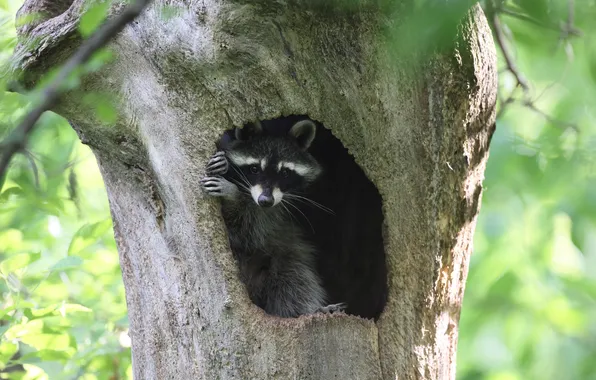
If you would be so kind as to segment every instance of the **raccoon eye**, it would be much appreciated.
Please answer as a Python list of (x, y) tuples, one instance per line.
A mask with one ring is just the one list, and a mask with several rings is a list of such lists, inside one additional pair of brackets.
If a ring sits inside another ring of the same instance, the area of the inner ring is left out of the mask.
[(281, 170), (280, 173), (283, 178), (287, 178), (289, 175), (289, 170), (284, 168), (284, 169)]
[(249, 169), (251, 173), (256, 174), (259, 172), (259, 167), (256, 165), (251, 165)]

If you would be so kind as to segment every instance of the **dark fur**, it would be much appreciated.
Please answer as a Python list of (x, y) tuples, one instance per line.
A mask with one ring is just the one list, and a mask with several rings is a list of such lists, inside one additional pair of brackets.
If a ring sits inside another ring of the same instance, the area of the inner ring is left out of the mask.
[[(336, 137), (321, 125), (317, 123), (316, 137), (309, 149), (310, 153), (322, 168), (323, 174), (312, 184), (303, 190), (303, 195), (332, 210), (332, 214), (308, 203), (295, 204), (301, 209), (294, 216), (302, 225), (302, 232), (317, 249), (316, 266), (327, 295), (327, 301), (332, 304), (347, 303), (346, 313), (377, 319), (385, 306), (387, 298), (387, 277), (382, 229), (383, 221), (381, 197), (376, 188)], [(262, 122), (265, 136), (269, 139), (285, 139), (292, 125), (306, 117), (293, 116), (284, 118)], [(226, 131), (219, 143), (220, 150), (236, 141), (234, 131)]]
[[(294, 317), (304, 314), (342, 310), (342, 305), (327, 305), (327, 296), (317, 272), (316, 250), (314, 244), (305, 238), (304, 230), (283, 203), (270, 207), (260, 207), (251, 196), (246, 184), (275, 185), (285, 192), (305, 191), (317, 177), (305, 178), (292, 173), (283, 176), (275, 170), (280, 156), (286, 161), (319, 167), (316, 161), (305, 151), (309, 143), (308, 136), (297, 131), (294, 136), (286, 135), (278, 137), (262, 136), (247, 125), (246, 129), (227, 132), (218, 144), (219, 151), (226, 152), (226, 157), (233, 153), (268, 158), (269, 166), (262, 172), (252, 173), (249, 166), (238, 166), (217, 153), (208, 164), (208, 176), (203, 181), (203, 187), (210, 195), (222, 197), (222, 213), (227, 227), (232, 251), (238, 263), (241, 279), (246, 286), (251, 300), (270, 314), (286, 317)], [(229, 165), (223, 170), (224, 163)]]

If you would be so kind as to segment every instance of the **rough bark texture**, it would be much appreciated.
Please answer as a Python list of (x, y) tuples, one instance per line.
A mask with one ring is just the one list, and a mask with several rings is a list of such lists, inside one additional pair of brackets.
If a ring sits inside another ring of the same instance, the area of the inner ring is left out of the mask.
[[(386, 17), (372, 6), (330, 12), (315, 8), (312, 1), (159, 0), (110, 46), (117, 57), (108, 67), (84, 81), (81, 89), (66, 96), (56, 111), (71, 121), (83, 141), (94, 149), (108, 189), (129, 309), (135, 379), (454, 379), (458, 322), (489, 142), (493, 130), (496, 89), (496, 59), (491, 34), (479, 6), (474, 7), (462, 28), (458, 47), (451, 56), (436, 57), (412, 77), (388, 56), (382, 28)], [(384, 200), (390, 295), (386, 311), (377, 323), (348, 316), (306, 316), (294, 320), (268, 316), (250, 302), (238, 278), (216, 202), (203, 197), (198, 183), (218, 135), (225, 129), (254, 119), (269, 119), (288, 114), (306, 114), (324, 124), (342, 141), (378, 188)], [(75, 33), (83, 1), (77, 0), (46, 10), (44, 20), (20, 30), (21, 43), (14, 56), (32, 84), (43, 70), (60, 61), (81, 42)], [(81, 100), (82, 94), (91, 91), (105, 92), (117, 100), (119, 119), (114, 125), (103, 125)], [(23, 12), (40, 10), (52, 1), (28, 0)]]

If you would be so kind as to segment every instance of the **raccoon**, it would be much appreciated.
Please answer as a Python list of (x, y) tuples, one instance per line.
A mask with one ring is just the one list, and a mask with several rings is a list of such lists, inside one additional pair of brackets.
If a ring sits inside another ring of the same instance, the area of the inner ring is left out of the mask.
[(307, 151), (315, 136), (316, 126), (311, 120), (303, 120), (294, 124), (285, 136), (269, 136), (264, 134), (260, 122), (227, 132), (218, 144), (219, 151), (207, 163), (207, 176), (201, 180), (202, 187), (207, 194), (221, 199), (222, 213), (228, 232), (230, 246), (239, 266), (240, 277), (247, 289), (250, 299), (269, 314), (285, 317), (292, 317), (319, 312), (344, 311), (345, 305), (341, 303), (327, 305), (327, 295), (317, 271), (317, 251), (315, 245), (305, 238), (305, 232), (301, 224), (297, 222), (295, 211), (301, 211), (291, 200), (299, 198), (320, 177), (322, 170), (317, 161)]
[[(263, 120), (260, 135), (266, 135), (271, 139), (287, 137), (291, 128), (304, 119), (316, 125), (315, 137), (308, 147), (308, 152), (316, 161), (321, 170), (316, 179), (301, 191), (296, 188), (291, 192), (298, 197), (289, 198), (294, 202), (289, 208), (295, 212), (295, 221), (302, 226), (303, 237), (316, 248), (316, 268), (330, 304), (345, 304), (345, 313), (369, 319), (378, 320), (387, 301), (388, 289), (383, 230), (382, 199), (375, 185), (371, 182), (352, 156), (339, 140), (326, 128), (320, 123), (310, 120), (307, 115), (293, 115), (270, 120)], [(236, 138), (234, 131), (229, 131), (221, 141), (227, 145)]]

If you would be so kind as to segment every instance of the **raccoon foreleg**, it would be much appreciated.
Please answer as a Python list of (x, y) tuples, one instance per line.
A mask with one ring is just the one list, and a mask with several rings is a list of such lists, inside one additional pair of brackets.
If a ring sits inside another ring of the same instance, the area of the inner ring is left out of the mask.
[(200, 182), (203, 189), (208, 195), (216, 197), (223, 197), (233, 199), (235, 199), (239, 193), (239, 190), (236, 185), (222, 177), (217, 176), (215, 177), (207, 177), (203, 178)]
[(238, 187), (233, 183), (220, 176), (227, 172), (229, 168), (229, 165), (224, 151), (219, 151), (212, 156), (208, 162), (206, 168), (206, 172), (207, 176), (200, 181), (202, 187), (208, 195), (218, 197), (223, 197), (231, 199), (235, 199), (239, 193)]
[(210, 158), (208, 162), (206, 167), (206, 171), (207, 175), (211, 176), (220, 175), (226, 174), (229, 168), (229, 164), (224, 151), (218, 151)]

